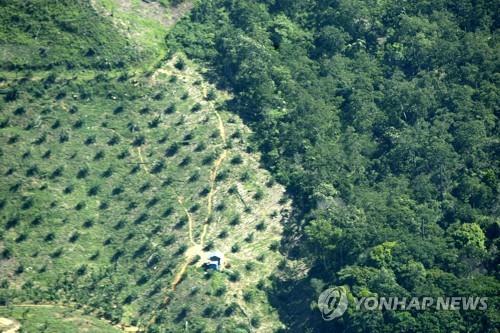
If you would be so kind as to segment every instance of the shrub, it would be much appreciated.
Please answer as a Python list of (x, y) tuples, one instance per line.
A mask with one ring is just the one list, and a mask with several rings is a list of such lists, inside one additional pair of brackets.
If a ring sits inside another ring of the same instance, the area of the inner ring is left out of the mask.
[(264, 231), (266, 228), (265, 222), (263, 221), (259, 222), (256, 226), (256, 230), (259, 231)]
[(233, 134), (232, 132), (231, 138), (234, 139), (238, 139), (242, 137), (242, 134), (240, 130), (238, 128)]
[(194, 182), (198, 180), (199, 180), (200, 176), (200, 172), (198, 170), (194, 172), (193, 173), (188, 179), (188, 182)]
[(254, 299), (254, 293), (250, 291), (247, 291), (243, 293), (243, 298), (245, 301), (246, 302), (252, 302)]
[(202, 106), (200, 103), (196, 103), (192, 106), (191, 111), (193, 112), (197, 112), (201, 110)]
[(262, 200), (262, 199), (264, 195), (263, 191), (261, 190), (263, 189), (258, 189), (256, 193), (255, 193), (253, 197), (254, 197), (254, 199), (258, 201)]
[(139, 188), (139, 192), (142, 193), (143, 193), (151, 188), (151, 184), (148, 180), (148, 182), (146, 182)]
[(254, 238), (254, 234), (252, 233), (251, 233), (246, 237), (244, 238), (245, 242), (249, 243), (253, 242)]
[(220, 203), (214, 208), (218, 211), (224, 211), (226, 208), (226, 204), (223, 202)]
[(181, 57), (180, 56), (174, 65), (176, 69), (180, 70), (184, 70), (186, 65), (185, 60)]
[(101, 175), (103, 178), (107, 178), (111, 177), (113, 173), (113, 169), (110, 167), (104, 171)]
[(178, 221), (174, 227), (175, 229), (179, 229), (186, 225), (187, 221), (188, 223), (188, 218), (185, 216), (181, 216), (183, 217), (180, 217)]
[(24, 266), (21, 264), (19, 264), (16, 269), (14, 273), (17, 275), (19, 275), (23, 273), (24, 271)]
[(162, 214), (162, 217), (166, 217), (170, 216), (173, 212), (173, 209), (171, 207), (167, 207), (169, 208), (166, 208)]
[(199, 210), (200, 206), (200, 204), (196, 203), (192, 205), (189, 210), (192, 213), (197, 212)]
[(157, 128), (160, 123), (161, 123), (161, 119), (159, 117), (155, 117), (155, 118), (148, 122), (148, 127), (151, 128)]
[(63, 168), (61, 167), (57, 167), (51, 174), (49, 177), (50, 179), (54, 179), (59, 177), (62, 176), (63, 172)]
[(226, 169), (218, 173), (216, 177), (216, 181), (218, 181), (219, 182), (227, 179), (229, 175), (229, 171)]
[(240, 251), (240, 245), (236, 243), (237, 244), (235, 244), (231, 247), (231, 251), (232, 253), (236, 253)]
[(67, 186), (63, 189), (63, 193), (65, 194), (69, 194), (73, 192), (74, 188), (73, 185), (69, 185)]
[(78, 232), (73, 232), (70, 236), (68, 240), (70, 243), (74, 243), (78, 240), (80, 236)]
[(34, 166), (29, 167), (26, 172), (26, 176), (28, 177), (32, 177), (38, 174), (39, 174), (39, 170), (37, 165), (32, 165)]
[(214, 243), (213, 241), (209, 241), (209, 243), (208, 241), (204, 248), (205, 251), (209, 251), (213, 249), (214, 247)]
[(145, 137), (143, 135), (139, 135), (141, 136), (136, 137), (132, 143), (132, 144), (134, 147), (138, 147), (144, 145), (146, 141)]
[(100, 191), (100, 186), (98, 185), (96, 185), (92, 187), (88, 190), (87, 195), (90, 196), (96, 196)]
[(34, 203), (33, 198), (29, 197), (23, 197), (23, 203), (21, 205), (21, 209), (23, 210), (27, 210), (31, 208), (32, 208)]
[(54, 259), (58, 258), (62, 255), (63, 251), (63, 249), (61, 248), (59, 248), (55, 250), (50, 254), (50, 257)]
[(163, 171), (165, 167), (165, 163), (164, 160), (159, 160), (154, 163), (151, 169), (151, 173), (153, 174), (157, 174), (162, 172)]
[(251, 262), (247, 262), (245, 265), (245, 269), (248, 271), (254, 271), (255, 267), (255, 263), (250, 261)]
[(279, 248), (279, 242), (275, 240), (276, 241), (273, 241), (270, 245), (270, 247), (269, 247), (271, 251), (277, 251)]
[(18, 225), (19, 221), (20, 221), (19, 217), (15, 216), (7, 220), (7, 222), (5, 226), (5, 229), (8, 230), (13, 228)]
[(217, 308), (214, 304), (210, 304), (206, 306), (202, 313), (203, 316), (209, 318), (213, 318), (219, 315), (218, 312), (219, 312)]
[(210, 191), (210, 188), (207, 186), (206, 186), (199, 192), (199, 196), (204, 197), (208, 195)]
[(121, 141), (119, 136), (118, 135), (114, 135), (108, 140), (107, 144), (111, 146), (118, 144)]
[(186, 156), (186, 158), (185, 156), (181, 162), (180, 162), (179, 166), (181, 167), (185, 167), (189, 165), (191, 163), (192, 159), (190, 156)]
[(235, 271), (231, 273), (230, 272), (229, 279), (232, 282), (236, 282), (240, 280), (241, 279), (241, 275), (239, 271)]
[(110, 193), (114, 196), (118, 195), (124, 192), (124, 190), (122, 186), (118, 186), (114, 188), (113, 188), (112, 192)]
[(140, 166), (138, 165), (136, 165), (132, 167), (130, 171), (130, 174), (135, 174), (140, 170)]
[(59, 120), (57, 120), (59, 119), (55, 120), (51, 127), (51, 129), (55, 129), (54, 130), (60, 127), (61, 124)]
[(19, 107), (15, 109), (13, 113), (14, 115), (19, 116), (23, 115), (27, 112), (26, 111), (24, 107)]
[(230, 163), (234, 165), (238, 165), (243, 163), (243, 160), (240, 154), (239, 154), (235, 156), (231, 159)]
[(260, 317), (256, 316), (255, 316), (251, 318), (251, 325), (255, 328), (259, 328), (261, 325), (261, 321)]
[(88, 168), (84, 167), (85, 168), (82, 168), (78, 171), (77, 176), (78, 179), (82, 179), (87, 177), (89, 173), (89, 172)]
[(239, 225), (241, 222), (241, 217), (238, 213), (238, 215), (233, 216), (230, 221), (229, 224), (233, 226)]
[(158, 197), (153, 197), (153, 198), (149, 200), (146, 204), (146, 208), (151, 208), (157, 204), (160, 200)]
[(113, 114), (116, 115), (122, 113), (124, 111), (124, 107), (123, 106), (119, 106), (117, 107), (113, 110)]
[(138, 225), (141, 224), (146, 221), (149, 217), (149, 215), (145, 213), (142, 213), (141, 215), (134, 220), (134, 224)]
[(208, 101), (210, 101), (215, 100), (216, 96), (216, 93), (214, 89), (212, 87), (207, 93), (206, 97), (204, 98)]
[(43, 221), (41, 217), (42, 216), (38, 216), (36, 217), (31, 221), (31, 225), (33, 226), (37, 226), (40, 225)]
[(227, 238), (228, 234), (227, 230), (223, 230), (219, 233), (218, 237), (222, 239), (223, 239)]
[(59, 138), (59, 142), (62, 143), (69, 141), (69, 135), (67, 133), (63, 132), (61, 134), (60, 132)]
[(95, 136), (89, 136), (85, 139), (84, 144), (86, 145), (90, 145), (95, 143), (96, 141), (96, 140)]
[(174, 143), (168, 148), (167, 149), (165, 153), (165, 156), (170, 157), (174, 156), (178, 151), (179, 149), (180, 148), (178, 143)]
[(24, 241), (28, 238), (26, 233), (21, 233), (21, 234), (17, 236), (19, 237), (16, 237), (15, 241), (16, 243), (20, 243)]
[(183, 244), (178, 248), (178, 249), (175, 254), (177, 255), (181, 255), (185, 253), (188, 247), (187, 245)]
[(248, 170), (246, 170), (241, 174), (240, 179), (240, 181), (245, 182), (249, 180), (250, 178), (250, 174)]
[(129, 149), (126, 149), (124, 150), (117, 155), (118, 159), (125, 159), (125, 158), (130, 156), (130, 154), (128, 150)]
[(78, 120), (73, 124), (73, 128), (76, 129), (80, 129), (83, 125), (84, 124), (83, 120), (80, 119)]
[(233, 302), (225, 309), (224, 314), (226, 316), (231, 316), (235, 312), (238, 307), (237, 303)]
[(172, 114), (176, 112), (176, 105), (174, 104), (172, 104), (166, 108), (164, 112), (166, 114)]
[(90, 228), (92, 227), (94, 223), (93, 220), (89, 219), (88, 219), (83, 223), (83, 227), (86, 228)]
[(203, 165), (207, 165), (212, 163), (215, 159), (215, 154), (213, 153), (211, 153), (209, 154), (203, 158), (202, 163)]
[(169, 246), (176, 242), (176, 237), (173, 235), (168, 235), (163, 238), (162, 243), (165, 246)]
[(115, 251), (115, 253), (111, 256), (110, 261), (113, 263), (118, 261), (124, 254), (123, 250), (122, 250), (118, 249), (120, 250)]
[(198, 143), (194, 150), (196, 152), (200, 152), (205, 150), (206, 148), (206, 144), (203, 142), (199, 142), (201, 143)]
[(98, 250), (96, 250), (89, 258), (89, 260), (94, 261), (98, 259), (100, 255), (100, 251)]
[(123, 228), (126, 224), (126, 221), (122, 219), (123, 220), (119, 220), (113, 227), (115, 230), (119, 230)]

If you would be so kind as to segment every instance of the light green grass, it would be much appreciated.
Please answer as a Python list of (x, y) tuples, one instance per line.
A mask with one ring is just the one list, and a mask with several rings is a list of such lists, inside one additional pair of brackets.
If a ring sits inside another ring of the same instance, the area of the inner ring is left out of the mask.
[(34, 332), (47, 333), (51, 332), (78, 333), (84, 332), (89, 333), (116, 333), (121, 331), (105, 321), (100, 320), (84, 314), (80, 311), (57, 306), (41, 307), (20, 307), (14, 306), (12, 307), (0, 307), (0, 316), (19, 321), (21, 325), (21, 332)]

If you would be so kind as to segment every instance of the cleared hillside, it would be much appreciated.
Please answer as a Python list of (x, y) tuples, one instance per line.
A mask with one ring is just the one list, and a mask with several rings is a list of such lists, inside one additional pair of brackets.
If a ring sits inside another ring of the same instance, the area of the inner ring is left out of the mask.
[[(45, 57), (29, 70), (0, 71), (0, 156), (0, 305), (14, 306), (14, 310), (0, 306), (0, 315), (21, 320), (16, 306), (36, 304), (46, 307), (56, 304), (102, 319), (122, 329), (175, 332), (188, 327), (190, 331), (246, 332), (259, 331), (268, 332), (280, 327), (277, 314), (269, 303), (266, 290), (270, 287), (270, 276), (280, 267), (281, 255), (278, 251), (283, 221), (287, 217), (288, 205), (283, 189), (259, 165), (260, 157), (247, 143), (250, 130), (223, 106), (229, 95), (205, 81), (200, 73), (204, 71), (177, 54), (148, 65), (149, 57), (142, 64), (112, 67), (107, 71), (99, 71), (86, 64), (72, 70)], [(225, 263), (220, 271), (206, 271), (201, 265), (207, 261), (206, 253), (217, 249), (225, 255)], [(121, 37), (132, 42), (130, 37), (106, 19), (106, 26), (119, 43)], [(133, 48), (129, 54), (110, 49), (116, 57), (128, 57), (143, 50)], [(34, 47), (38, 41), (29, 35), (24, 42)], [(75, 4), (75, 10), (103, 14)], [(71, 52), (72, 62), (86, 56)], [(152, 44), (144, 49), (158, 55)], [(101, 38), (99, 31), (92, 31), (90, 37)], [(22, 39), (4, 27), (3, 32)], [(67, 15), (53, 7), (55, 15)], [(148, 29), (148, 24), (136, 27)]]

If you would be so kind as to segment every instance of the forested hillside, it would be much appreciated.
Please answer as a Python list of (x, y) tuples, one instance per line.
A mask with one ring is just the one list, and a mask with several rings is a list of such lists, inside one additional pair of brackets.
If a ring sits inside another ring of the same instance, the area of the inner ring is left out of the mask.
[[(495, 1), (374, 1), (202, 0), (166, 39), (171, 50), (181, 50), (212, 69), (210, 76), (221, 86), (232, 90), (235, 96), (227, 105), (255, 129), (254, 143), (263, 152), (265, 164), (286, 187), (294, 200), (296, 216), (281, 247), (292, 263), (298, 260), (306, 262), (310, 269), (306, 277), (277, 277), (271, 295), (289, 331), (400, 332), (495, 332), (499, 327), (498, 302), (499, 170), (499, 17), (499, 3)], [(348, 285), (352, 296), (380, 295), (403, 296), (479, 295), (489, 297), (489, 311), (363, 312), (351, 310), (336, 322), (324, 322), (313, 304), (322, 290), (328, 285)]]

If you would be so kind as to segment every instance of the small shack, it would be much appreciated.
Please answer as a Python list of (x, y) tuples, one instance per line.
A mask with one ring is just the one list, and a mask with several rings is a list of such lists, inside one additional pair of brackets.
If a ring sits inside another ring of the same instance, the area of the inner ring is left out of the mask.
[(224, 256), (222, 252), (218, 251), (212, 251), (207, 253), (207, 260), (204, 266), (206, 269), (221, 270), (223, 269), (224, 261)]

